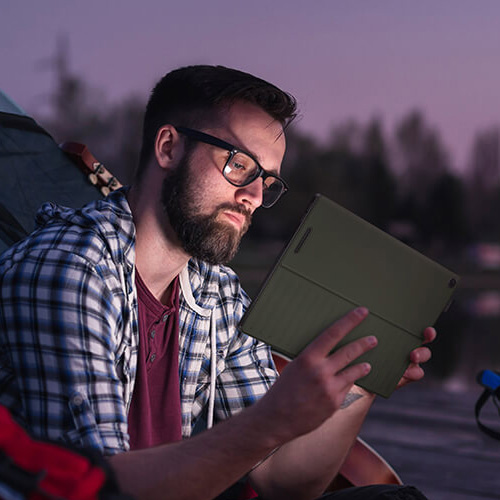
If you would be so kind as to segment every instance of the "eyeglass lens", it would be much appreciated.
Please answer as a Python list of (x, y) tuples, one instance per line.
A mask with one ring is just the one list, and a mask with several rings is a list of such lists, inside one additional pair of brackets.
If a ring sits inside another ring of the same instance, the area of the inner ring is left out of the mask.
[[(251, 183), (258, 175), (259, 171), (259, 167), (255, 160), (250, 157), (246, 154), (242, 152), (232, 152), (224, 170), (224, 177), (235, 185), (242, 186)], [(267, 176), (263, 181), (263, 206), (266, 207), (273, 205), (281, 195), (284, 189), (284, 186), (281, 180), (272, 176)]]

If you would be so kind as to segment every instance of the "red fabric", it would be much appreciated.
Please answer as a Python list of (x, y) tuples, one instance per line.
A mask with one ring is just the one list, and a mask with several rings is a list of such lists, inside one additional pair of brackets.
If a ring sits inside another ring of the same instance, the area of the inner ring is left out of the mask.
[(239, 500), (248, 500), (259, 497), (258, 496), (257, 494), (254, 490), (250, 485), (248, 481), (247, 481), (239, 497)]
[(131, 450), (151, 447), (162, 444), (181, 440), (181, 413), (178, 359), (179, 313), (179, 285), (177, 277), (172, 284), (170, 297), (163, 304), (155, 298), (137, 273), (136, 277), (139, 311), (139, 347), (137, 373), (132, 401), (128, 417)]
[(48, 494), (37, 493), (31, 494), (30, 499), (39, 500), (56, 497), (71, 500), (89, 500), (98, 498), (98, 493), (105, 481), (106, 477), (104, 471), (98, 467), (91, 464), (88, 459), (71, 451), (51, 443), (40, 442), (33, 439), (14, 421), (5, 407), (0, 406), (0, 448), (19, 468), (34, 474), (41, 473), (40, 488)]

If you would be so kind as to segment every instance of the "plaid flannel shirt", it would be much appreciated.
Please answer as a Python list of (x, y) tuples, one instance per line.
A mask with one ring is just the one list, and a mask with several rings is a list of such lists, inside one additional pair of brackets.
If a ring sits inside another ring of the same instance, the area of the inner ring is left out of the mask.
[[(128, 450), (127, 414), (132, 396), (136, 371), (138, 344), (137, 297), (134, 279), (135, 227), (124, 192), (119, 191), (78, 211), (46, 203), (37, 214), (38, 229), (27, 238), (5, 252), (0, 259), (0, 404), (4, 405), (37, 436), (68, 441), (77, 445), (96, 448), (106, 455)], [(215, 266), (193, 259), (181, 274), (179, 362), (183, 436), (189, 437), (195, 425), (203, 423), (206, 411), (210, 381), (210, 327), (216, 325), (216, 386), (214, 415), (216, 421), (229, 417), (262, 397), (277, 377), (268, 346), (239, 332), (237, 325), (249, 301), (233, 271), (223, 266)]]

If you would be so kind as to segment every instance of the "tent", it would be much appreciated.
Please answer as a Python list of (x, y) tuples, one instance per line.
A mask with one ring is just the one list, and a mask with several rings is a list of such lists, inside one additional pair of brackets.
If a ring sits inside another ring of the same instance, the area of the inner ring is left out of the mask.
[(76, 166), (73, 160), (62, 151), (50, 135), (0, 90), (0, 253), (18, 240), (30, 233), (34, 227), (34, 215), (42, 203), (50, 201), (70, 207), (77, 208), (92, 200), (102, 197), (98, 189), (90, 183), (86, 174)]

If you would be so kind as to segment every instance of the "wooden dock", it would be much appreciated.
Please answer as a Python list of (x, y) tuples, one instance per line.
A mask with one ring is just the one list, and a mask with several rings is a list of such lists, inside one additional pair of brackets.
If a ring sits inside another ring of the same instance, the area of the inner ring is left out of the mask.
[[(500, 442), (485, 435), (477, 427), (474, 415), (475, 402), (482, 392), (480, 386), (454, 391), (446, 390), (444, 385), (423, 382), (397, 391), (389, 400), (377, 399), (360, 436), (376, 449), (397, 471), (405, 483), (415, 485), (432, 500), (469, 500), (500, 499)], [(495, 407), (489, 402), (481, 414), (483, 423), (500, 430), (500, 417)]]

